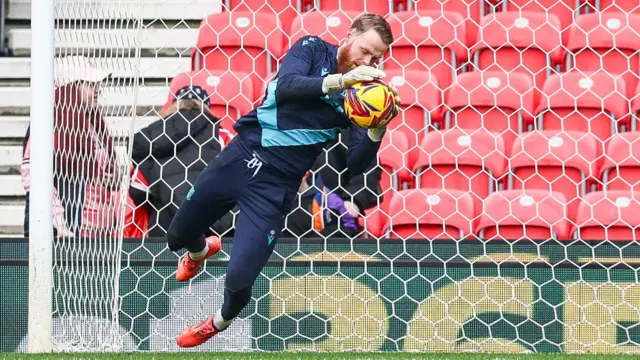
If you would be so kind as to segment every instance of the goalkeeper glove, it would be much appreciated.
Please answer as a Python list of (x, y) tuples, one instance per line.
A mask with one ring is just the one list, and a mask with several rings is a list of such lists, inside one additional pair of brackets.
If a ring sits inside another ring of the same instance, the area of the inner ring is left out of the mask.
[(332, 93), (338, 93), (353, 86), (355, 84), (359, 82), (376, 80), (384, 78), (387, 75), (382, 71), (370, 66), (362, 65), (344, 74), (332, 74), (325, 77), (322, 86), (323, 93), (327, 94)]
[(385, 119), (381, 120), (377, 128), (368, 129), (368, 135), (372, 141), (378, 142), (381, 141), (386, 131), (386, 128), (391, 121), (398, 115), (401, 103), (401, 99), (398, 94), (397, 89), (391, 84), (387, 85), (394, 95), (394, 107), (390, 115)]

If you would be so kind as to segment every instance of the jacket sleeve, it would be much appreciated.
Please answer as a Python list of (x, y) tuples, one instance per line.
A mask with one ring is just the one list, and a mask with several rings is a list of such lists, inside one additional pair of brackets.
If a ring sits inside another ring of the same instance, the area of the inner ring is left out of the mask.
[(134, 140), (132, 152), (132, 158), (135, 162), (139, 163), (150, 155), (155, 158), (163, 158), (176, 153), (184, 146), (188, 144), (189, 139), (189, 135), (194, 135), (200, 132), (204, 128), (209, 125), (211, 120), (207, 116), (195, 111), (181, 111), (165, 119), (159, 120), (149, 125), (134, 135)]
[(378, 205), (378, 198), (381, 193), (380, 182), (381, 174), (381, 170), (376, 161), (367, 168), (363, 174), (360, 174), (350, 177), (344, 191), (348, 196), (343, 199), (346, 201), (353, 201), (358, 207), (362, 211), (369, 209)]
[(375, 162), (377, 163), (377, 155), (381, 142), (374, 141), (367, 135), (367, 130), (352, 124), (349, 134), (348, 147), (347, 162), (348, 170), (351, 177), (362, 173)]
[(324, 44), (320, 38), (311, 36), (307, 36), (298, 40), (291, 48), (285, 56), (279, 69), (277, 79), (277, 83), (273, 82), (268, 87), (275, 86), (275, 99), (278, 104), (310, 98), (318, 98), (325, 95), (322, 90), (322, 85), (324, 78), (320, 76), (310, 76), (316, 58), (325, 54)]
[(313, 169), (319, 172), (326, 184), (330, 187), (335, 187), (337, 192), (345, 201), (349, 201), (355, 203), (362, 211), (378, 205), (378, 196), (381, 192), (379, 184), (381, 173), (377, 160), (377, 155), (370, 163), (363, 173), (353, 175), (347, 170), (348, 145), (351, 129), (348, 129), (343, 132), (333, 141), (327, 144), (326, 152), (319, 156)]

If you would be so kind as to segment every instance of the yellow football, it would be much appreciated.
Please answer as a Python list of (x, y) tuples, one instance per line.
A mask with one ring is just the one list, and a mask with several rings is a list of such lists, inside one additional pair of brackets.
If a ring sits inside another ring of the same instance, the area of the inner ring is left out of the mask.
[(394, 95), (387, 85), (380, 81), (373, 81), (371, 82), (363, 82), (357, 83), (347, 90), (344, 100), (344, 108), (350, 120), (358, 126), (366, 129), (378, 127), (381, 120), (386, 118), (393, 112), (394, 102)]

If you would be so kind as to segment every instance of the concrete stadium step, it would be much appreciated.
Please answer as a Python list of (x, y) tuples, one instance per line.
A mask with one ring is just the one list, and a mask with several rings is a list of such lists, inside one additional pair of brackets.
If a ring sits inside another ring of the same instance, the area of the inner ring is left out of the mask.
[(5, 234), (9, 234), (22, 235), (23, 233), (25, 205), (14, 205), (0, 205), (0, 233)]
[[(0, 146), (0, 174), (19, 174), (20, 168), (22, 161), (22, 146), (10, 145)], [(124, 163), (124, 160), (128, 158), (128, 150), (126, 146), (120, 145), (114, 148), (121, 163)]]
[(12, 173), (14, 174), (19, 173), (20, 167), (22, 160), (22, 146), (0, 146), (0, 173)]
[[(181, 73), (190, 71), (191, 67), (191, 61), (190, 56), (186, 55), (182, 57), (146, 57), (140, 58), (139, 70), (136, 70), (137, 62), (135, 58), (110, 57), (106, 58), (97, 57), (92, 59), (96, 65), (108, 69), (112, 72), (114, 78), (129, 78), (138, 77), (148, 79), (170, 79)], [(30, 57), (16, 57), (14, 58), (0, 58), (0, 79), (30, 79), (31, 75)]]
[[(30, 87), (22, 86), (24, 87), (0, 87), (0, 114), (10, 115), (8, 108), (28, 109), (31, 103), (30, 94)], [(137, 96), (137, 106), (142, 107), (147, 107), (156, 106), (158, 111), (167, 101), (169, 94), (169, 86), (139, 86)], [(131, 108), (134, 100), (135, 87), (104, 87), (102, 91), (101, 102), (104, 106), (115, 106)]]
[[(131, 122), (134, 122), (133, 133), (159, 119), (158, 117), (149, 116), (143, 117), (113, 117), (107, 117), (106, 120), (113, 136), (123, 137), (124, 136), (129, 136), (131, 132)], [(0, 116), (0, 127), (2, 130), (0, 133), (0, 139), (12, 139), (23, 138), (25, 135), (30, 122), (30, 116)]]
[[(117, 50), (128, 52), (139, 47), (144, 50), (151, 50), (155, 52), (181, 52), (193, 48), (196, 44), (199, 28), (147, 28), (142, 30), (140, 35), (136, 28), (120, 29), (55, 29), (54, 39), (56, 48), (72, 51), (86, 50), (88, 49)], [(14, 28), (8, 31), (8, 46), (18, 55), (30, 53), (31, 45), (31, 29)]]
[[(117, 0), (74, 0), (73, 2), (56, 6), (56, 19), (137, 19), (141, 18), (147, 20), (159, 19), (168, 20), (200, 20), (208, 14), (221, 11), (221, 0), (165, 0), (161, 1), (155, 0), (133, 0), (129, 1)], [(31, 16), (31, 0), (8, 0), (8, 20), (29, 20)]]
[(19, 175), (0, 175), (0, 196), (9, 197), (13, 197), (24, 196), (25, 194), (24, 188), (22, 182), (22, 177)]

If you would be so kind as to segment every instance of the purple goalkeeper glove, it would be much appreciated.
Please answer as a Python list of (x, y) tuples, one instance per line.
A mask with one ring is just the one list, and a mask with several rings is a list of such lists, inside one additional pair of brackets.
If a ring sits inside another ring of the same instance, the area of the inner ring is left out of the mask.
[(333, 210), (342, 216), (342, 221), (344, 226), (349, 229), (356, 231), (358, 228), (357, 223), (355, 218), (348, 213), (346, 208), (344, 204), (344, 200), (338, 195), (334, 193), (327, 195), (327, 205), (328, 209)]

